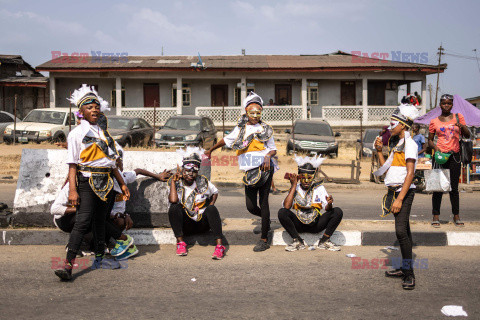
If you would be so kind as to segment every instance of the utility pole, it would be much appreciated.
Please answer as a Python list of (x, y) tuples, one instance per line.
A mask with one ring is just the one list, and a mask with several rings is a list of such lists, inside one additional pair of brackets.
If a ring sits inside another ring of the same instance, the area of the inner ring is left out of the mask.
[(432, 108), (432, 85), (430, 84), (428, 84), (429, 96), (429, 110), (433, 109)]
[(437, 78), (436, 90), (435, 101), (435, 107), (437, 106), (437, 102), (438, 90), (439, 81), (440, 69), (441, 57), (444, 53), (443, 54), (444, 49), (441, 44), (440, 47), (437, 49), (439, 50), (438, 53), (439, 59), (438, 63)]

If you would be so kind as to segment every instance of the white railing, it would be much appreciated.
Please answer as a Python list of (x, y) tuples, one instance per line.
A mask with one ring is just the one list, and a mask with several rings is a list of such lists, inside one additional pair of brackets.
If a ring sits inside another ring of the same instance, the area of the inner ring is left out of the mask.
[(360, 118), (363, 125), (384, 125), (389, 119), (391, 115), (398, 106), (367, 106), (364, 110), (363, 106), (322, 106), (322, 119), (326, 120), (330, 125), (337, 126), (360, 126)]
[[(196, 107), (195, 114), (198, 116), (206, 116), (212, 119), (216, 126), (221, 126), (225, 120), (225, 125), (229, 126), (236, 125), (243, 111), (243, 107), (237, 106), (217, 107), (208, 106)], [(292, 116), (294, 120), (302, 119), (303, 111), (302, 106), (264, 106), (262, 114), (262, 120), (272, 125), (290, 125), (292, 122)]]
[[(384, 125), (388, 122), (391, 115), (398, 106), (367, 106), (365, 110), (362, 106), (322, 106), (322, 119), (327, 120), (331, 126), (359, 126), (362, 115), (362, 125), (371, 126)], [(206, 116), (212, 119), (215, 125), (219, 128), (223, 123), (223, 116), (226, 126), (233, 126), (237, 124), (238, 120), (243, 112), (243, 107), (237, 106), (228, 106), (223, 108), (216, 106), (201, 106), (195, 108), (195, 115), (200, 116)], [(304, 118), (302, 106), (265, 106), (262, 115), (262, 119), (271, 125), (284, 126), (292, 125), (292, 117), (295, 120)], [(144, 119), (153, 126), (154, 120), (154, 108), (135, 108), (123, 107), (121, 113), (123, 116), (140, 117)], [(156, 125), (163, 125), (168, 118), (177, 115), (177, 108), (156, 108), (155, 119)], [(222, 111), (224, 109), (224, 116)]]
[(124, 107), (121, 111), (121, 116), (138, 117), (142, 118), (145, 120), (151, 125), (153, 126), (155, 121), (155, 125), (163, 125), (169, 117), (177, 115), (177, 108), (155, 108), (155, 114), (153, 107), (145, 108), (134, 108)]

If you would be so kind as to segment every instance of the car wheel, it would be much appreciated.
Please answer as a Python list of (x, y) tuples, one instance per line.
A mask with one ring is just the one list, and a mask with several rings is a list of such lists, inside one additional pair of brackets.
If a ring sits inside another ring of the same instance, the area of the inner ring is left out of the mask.
[(125, 143), (125, 147), (132, 147), (132, 142), (130, 138), (127, 138)]
[(287, 155), (289, 155), (293, 154), (293, 149), (291, 148), (287, 145), (286, 152)]
[(65, 136), (62, 131), (62, 133), (56, 133), (53, 138), (52, 141), (53, 143), (64, 142), (66, 141), (66, 137)]

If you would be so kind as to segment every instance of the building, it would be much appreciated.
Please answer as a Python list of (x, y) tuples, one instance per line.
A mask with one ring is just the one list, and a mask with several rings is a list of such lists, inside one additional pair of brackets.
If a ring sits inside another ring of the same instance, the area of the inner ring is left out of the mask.
[(249, 55), (227, 56), (155, 56), (101, 57), (63, 57), (43, 63), (37, 67), (37, 71), (48, 71), (50, 75), (50, 108), (68, 106), (67, 97), (83, 83), (95, 86), (101, 96), (109, 100), (116, 114), (142, 116), (150, 122), (160, 123), (173, 114), (209, 115), (217, 123), (235, 124), (241, 112), (241, 104), (249, 91), (254, 91), (263, 97), (266, 105), (272, 99), (273, 105), (264, 109), (264, 119), (272, 124), (287, 125), (297, 118), (306, 118), (308, 113), (314, 118), (323, 118), (335, 125), (359, 125), (360, 118), (364, 124), (375, 125), (386, 120), (397, 105), (399, 86), (406, 85), (408, 91), (412, 82), (421, 82), (422, 111), (426, 111), (426, 75), (445, 71), (446, 65), (436, 66), (359, 57), (339, 51), (332, 54), (318, 55)]
[(465, 99), (467, 101), (478, 108), (480, 108), (480, 96), (476, 96), (478, 97), (474, 97)]
[(47, 87), (48, 83), (48, 79), (38, 72), (30, 65), (24, 61), (21, 55), (0, 55), (0, 106), (1, 110), (14, 114), (15, 112), (15, 96), (17, 96), (16, 102), (17, 108), (17, 117), (22, 118), (30, 111), (37, 108), (48, 106), (48, 92)]

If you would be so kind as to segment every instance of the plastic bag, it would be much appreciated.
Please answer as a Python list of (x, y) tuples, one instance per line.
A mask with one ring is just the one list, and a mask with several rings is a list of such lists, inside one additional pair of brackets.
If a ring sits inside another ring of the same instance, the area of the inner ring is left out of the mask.
[(426, 170), (424, 174), (425, 174), (425, 190), (428, 192), (447, 192), (451, 191), (450, 176), (450, 169), (433, 169), (431, 170)]

